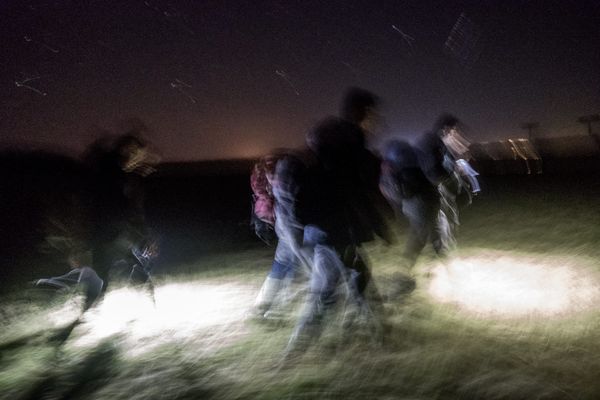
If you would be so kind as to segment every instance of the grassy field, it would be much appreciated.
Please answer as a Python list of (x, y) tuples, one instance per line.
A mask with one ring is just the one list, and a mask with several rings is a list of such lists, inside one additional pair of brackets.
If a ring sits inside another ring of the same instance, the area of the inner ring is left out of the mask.
[[(59, 296), (29, 289), (3, 296), (0, 311), (0, 399), (481, 399), (600, 399), (600, 312), (596, 306), (600, 297), (600, 215), (597, 204), (600, 188), (591, 177), (586, 180), (564, 179), (558, 182), (523, 177), (518, 180), (490, 182), (483, 195), (469, 208), (464, 210), (458, 249), (447, 261), (436, 260), (428, 249), (415, 268), (416, 290), (384, 303), (385, 329), (373, 333), (372, 320), (363, 320), (348, 331), (341, 322), (348, 309), (341, 306), (328, 317), (325, 333), (302, 358), (281, 369), (279, 363), (302, 301), (293, 302), (286, 319), (265, 325), (245, 318), (270, 265), (273, 250), (256, 246), (242, 251), (207, 255), (176, 267), (157, 277), (156, 304), (144, 293), (116, 285), (97, 308), (88, 312), (78, 326), (69, 326), (78, 317), (78, 298), (67, 294)], [(404, 229), (398, 228), (398, 244), (389, 248), (376, 241), (365, 248), (378, 286), (385, 293), (391, 276), (398, 272)]]

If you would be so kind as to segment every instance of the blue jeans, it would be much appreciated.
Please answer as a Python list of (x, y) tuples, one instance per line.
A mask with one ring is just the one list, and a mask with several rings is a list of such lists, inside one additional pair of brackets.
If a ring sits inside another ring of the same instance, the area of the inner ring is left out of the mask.
[(312, 261), (312, 267), (309, 285), (309, 292), (299, 320), (289, 341), (287, 351), (302, 351), (309, 345), (311, 340), (319, 336), (322, 328), (322, 319), (325, 312), (335, 301), (335, 293), (341, 278), (348, 284), (350, 295), (357, 295), (350, 272), (343, 263), (340, 255), (329, 242), (327, 234), (317, 226), (307, 225), (304, 230), (304, 247), (311, 250), (309, 256)]

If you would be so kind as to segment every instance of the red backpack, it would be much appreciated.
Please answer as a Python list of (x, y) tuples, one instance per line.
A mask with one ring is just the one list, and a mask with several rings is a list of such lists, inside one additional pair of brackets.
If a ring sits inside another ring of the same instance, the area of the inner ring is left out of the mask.
[(271, 156), (265, 156), (258, 161), (254, 166), (250, 180), (253, 199), (253, 213), (258, 219), (271, 225), (274, 225), (275, 219), (274, 203), (275, 203), (273, 194), (271, 181), (275, 172), (275, 168), (277, 160)]

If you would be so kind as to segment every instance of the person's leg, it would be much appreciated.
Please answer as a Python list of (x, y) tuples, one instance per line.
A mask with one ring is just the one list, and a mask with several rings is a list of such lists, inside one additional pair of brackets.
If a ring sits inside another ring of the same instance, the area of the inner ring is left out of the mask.
[(85, 302), (83, 310), (84, 312), (88, 309), (97, 301), (101, 294), (103, 290), (104, 282), (92, 268), (88, 267), (83, 267), (79, 269), (80, 273), (78, 279), (78, 284), (82, 286), (84, 290), (85, 296)]
[(344, 264), (350, 268), (352, 277), (354, 282), (353, 285), (356, 289), (359, 296), (363, 299), (371, 304), (376, 306), (380, 305), (383, 299), (376, 285), (372, 278), (372, 272), (364, 252), (359, 248), (355, 246), (350, 246), (350, 248), (346, 253), (346, 254), (351, 262), (344, 262)]
[(438, 255), (445, 256), (456, 247), (456, 234), (458, 229), (459, 221), (458, 207), (456, 203), (456, 197), (443, 183), (440, 187), (440, 205), (436, 217), (435, 226), (432, 230), (433, 234), (432, 242), (434, 249)]
[(356, 245), (348, 245), (343, 253), (343, 260), (344, 265), (351, 269), (355, 290), (356, 288), (357, 293), (362, 294), (366, 288), (371, 279), (371, 273), (362, 255), (360, 254)]
[(282, 207), (278, 206), (276, 210), (277, 219), (275, 229), (279, 238), (279, 241), (275, 256), (275, 261), (279, 266), (278, 270), (273, 269), (268, 278), (280, 280), (279, 285), (279, 289), (270, 310), (264, 316), (277, 316), (277, 309), (282, 309), (292, 301), (296, 295), (293, 291), (293, 282), (298, 274), (307, 283), (309, 276), (310, 267), (309, 256), (306, 249), (303, 248), (303, 229), (298, 226), (299, 225), (289, 218), (289, 214)]
[(340, 271), (344, 268), (340, 256), (331, 246), (327, 245), (327, 235), (317, 227), (309, 226), (305, 229), (305, 244), (313, 249), (312, 268), (308, 295), (296, 325), (286, 348), (286, 357), (292, 354), (302, 354), (321, 333), (323, 326), (323, 316), (335, 301), (334, 297), (336, 288), (340, 277)]
[(294, 254), (286, 237), (282, 235), (278, 242), (273, 263), (270, 271), (261, 288), (255, 301), (254, 312), (257, 316), (264, 316), (266, 312), (273, 307), (276, 299), (285, 285), (285, 280), (288, 276), (293, 275), (294, 266), (297, 262)]
[(263, 316), (272, 307), (275, 300), (283, 285), (283, 281), (289, 267), (282, 264), (277, 261), (273, 261), (272, 267), (259, 292), (255, 301), (254, 308), (254, 313), (258, 316)]
[(427, 205), (423, 199), (419, 196), (414, 196), (408, 199), (404, 199), (402, 205), (402, 211), (409, 222), (409, 231), (403, 254), (407, 268), (412, 268), (425, 246), (430, 235), (432, 224)]
[(410, 293), (416, 288), (416, 283), (411, 271), (415, 265), (419, 256), (426, 245), (428, 240), (432, 238), (436, 219), (432, 215), (436, 214), (432, 210), (435, 206), (433, 201), (429, 201), (423, 196), (417, 194), (412, 197), (403, 199), (402, 204), (402, 213), (408, 219), (409, 225), (408, 235), (402, 256), (400, 270), (396, 272), (390, 280), (390, 284), (386, 291), (386, 297), (391, 300)]
[(323, 319), (326, 312), (334, 303), (334, 298), (336, 287), (340, 277), (339, 269), (336, 264), (341, 262), (333, 249), (318, 244), (315, 249), (313, 270), (309, 287), (309, 292), (297, 323), (288, 345), (288, 351), (292, 351), (302, 353), (320, 336), (323, 326)]

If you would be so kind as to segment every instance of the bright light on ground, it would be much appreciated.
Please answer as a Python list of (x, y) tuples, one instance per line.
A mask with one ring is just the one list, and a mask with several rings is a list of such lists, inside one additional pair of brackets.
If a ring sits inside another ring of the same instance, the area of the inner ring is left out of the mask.
[(553, 258), (546, 256), (523, 256), (493, 251), (485, 251), (480, 254), (453, 259), (447, 263), (436, 266), (432, 272), (433, 276), (429, 289), (430, 296), (443, 303), (454, 303), (463, 310), (481, 315), (493, 315), (499, 317), (519, 317), (535, 315), (544, 316), (555, 316), (580, 311), (595, 305), (600, 297), (598, 277), (590, 272), (586, 265), (590, 261), (572, 257)]
[(117, 335), (127, 343), (129, 352), (136, 354), (162, 343), (178, 340), (193, 340), (210, 337), (218, 334), (221, 338), (239, 333), (248, 307), (252, 305), (256, 291), (254, 287), (228, 283), (216, 283), (212, 284), (192, 282), (168, 284), (155, 288), (155, 304), (146, 291), (129, 288), (121, 288), (108, 292), (101, 303), (86, 313), (84, 323), (82, 327), (83, 331), (74, 344), (78, 346), (92, 345), (105, 338)]

